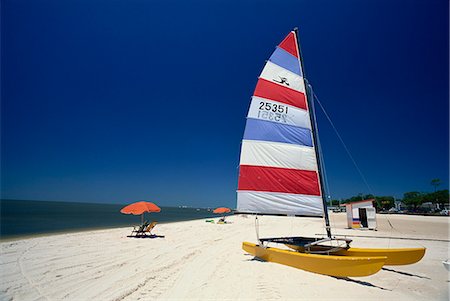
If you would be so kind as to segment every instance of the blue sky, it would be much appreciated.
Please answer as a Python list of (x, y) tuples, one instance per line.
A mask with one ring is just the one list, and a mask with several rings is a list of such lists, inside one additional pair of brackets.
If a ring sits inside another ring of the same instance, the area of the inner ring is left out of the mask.
[[(430, 180), (438, 177), (444, 182), (440, 188), (448, 188), (449, 153), (448, 88), (448, 2), (444, 0), (396, 1), (226, 1), (73, 0), (61, 1), (4, 0), (2, 4), (1, 109), (1, 184), (3, 198), (115, 203), (125, 203), (140, 199), (152, 200), (161, 205), (235, 206), (239, 152), (249, 102), (260, 71), (274, 48), (292, 28), (299, 26), (306, 75), (362, 170), (375, 194), (400, 196), (407, 191), (431, 191)], [(331, 194), (335, 199), (370, 192), (357, 172), (324, 116), (318, 112), (319, 129)]]

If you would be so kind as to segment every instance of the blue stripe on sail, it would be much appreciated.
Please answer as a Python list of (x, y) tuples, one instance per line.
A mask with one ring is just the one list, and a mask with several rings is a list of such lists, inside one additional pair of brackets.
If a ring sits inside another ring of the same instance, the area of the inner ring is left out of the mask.
[(278, 47), (276, 47), (276, 49), (273, 53), (269, 59), (269, 61), (298, 75), (303, 76), (300, 68), (299, 61), (298, 59), (286, 51)]
[(244, 134), (244, 140), (253, 140), (268, 141), (286, 143), (308, 146), (312, 146), (312, 140), (311, 133), (309, 129), (283, 124), (251, 118), (247, 118), (246, 126)]

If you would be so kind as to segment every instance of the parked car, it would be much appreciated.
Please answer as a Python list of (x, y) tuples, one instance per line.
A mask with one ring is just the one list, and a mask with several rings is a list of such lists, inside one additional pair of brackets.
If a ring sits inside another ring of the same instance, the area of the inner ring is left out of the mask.
[(447, 209), (442, 209), (444, 210), (440, 211), (440, 214), (443, 215), (448, 216), (449, 214), (449, 210)]

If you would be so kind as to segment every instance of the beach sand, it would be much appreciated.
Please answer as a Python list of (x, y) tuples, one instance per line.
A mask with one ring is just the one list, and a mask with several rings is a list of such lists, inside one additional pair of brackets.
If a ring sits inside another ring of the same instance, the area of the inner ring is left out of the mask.
[[(211, 224), (201, 220), (163, 224), (155, 226), (154, 233), (164, 237), (136, 239), (127, 237), (132, 229), (123, 228), (63, 234), (1, 242), (0, 300), (129, 300), (190, 299), (225, 300), (248, 299), (267, 300), (310, 299), (407, 300), (449, 300), (449, 274), (441, 263), (449, 257), (448, 217), (437, 217), (390, 215), (377, 215), (378, 231), (346, 229), (346, 213), (330, 214), (334, 234), (351, 235), (353, 247), (427, 247), (426, 256), (417, 264), (405, 266), (387, 266), (377, 274), (367, 277), (340, 279), (308, 272), (278, 264), (259, 261), (244, 252), (241, 248), (242, 241), (256, 242), (253, 216), (232, 216), (227, 219), (231, 224)], [(261, 237), (296, 235), (312, 235), (324, 232), (322, 219), (264, 216), (259, 219)], [(390, 236), (404, 239), (382, 238)], [(373, 236), (372, 238), (353, 236)]]

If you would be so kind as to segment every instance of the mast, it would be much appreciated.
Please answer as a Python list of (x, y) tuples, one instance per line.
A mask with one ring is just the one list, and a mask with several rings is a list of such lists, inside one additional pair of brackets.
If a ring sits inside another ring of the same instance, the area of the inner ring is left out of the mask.
[(324, 185), (323, 174), (320, 157), (319, 156), (319, 149), (317, 135), (318, 135), (316, 127), (315, 118), (315, 113), (312, 104), (312, 100), (310, 98), (308, 84), (306, 80), (304, 67), (303, 62), (303, 58), (301, 50), (299, 37), (298, 30), (297, 26), (294, 30), (297, 42), (299, 53), (299, 58), (302, 71), (303, 79), (305, 87), (306, 99), (308, 107), (310, 111), (310, 115), (312, 134), (315, 152), (316, 159), (318, 167), (318, 173), (322, 198), (324, 213), (324, 217), (326, 226), (327, 236), (331, 239), (331, 230), (328, 213), (327, 207), (327, 203)]

